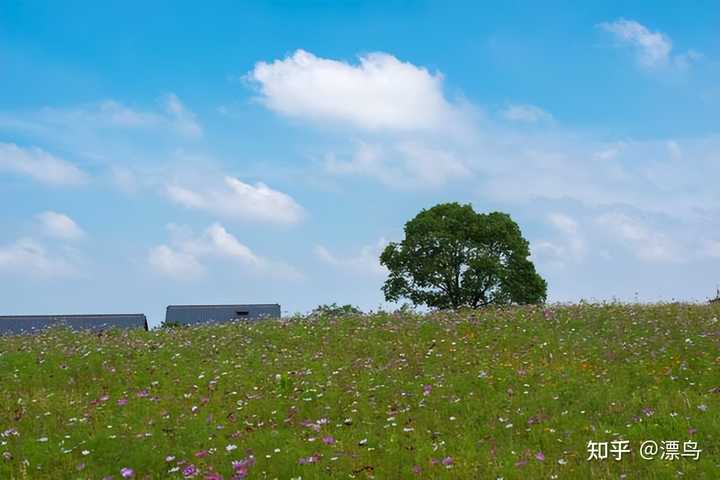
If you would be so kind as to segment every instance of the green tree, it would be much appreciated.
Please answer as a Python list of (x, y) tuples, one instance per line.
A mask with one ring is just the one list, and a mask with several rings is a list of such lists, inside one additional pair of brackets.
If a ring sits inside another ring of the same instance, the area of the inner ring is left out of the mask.
[(404, 226), (405, 239), (399, 243), (390, 243), (381, 254), (380, 261), (391, 272), (382, 289), (387, 301), (397, 301), (401, 298), (407, 298), (414, 303), (440, 309), (466, 306), (474, 308), (492, 305), (541, 303), (545, 301), (547, 285), (529, 259), (529, 244), (522, 236), (520, 229), (508, 214), (497, 212), (477, 214), (469, 204), (445, 203), (423, 210)]

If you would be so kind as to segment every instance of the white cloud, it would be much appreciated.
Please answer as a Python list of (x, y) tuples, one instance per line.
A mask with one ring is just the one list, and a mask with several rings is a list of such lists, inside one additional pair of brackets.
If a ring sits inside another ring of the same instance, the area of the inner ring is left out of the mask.
[(386, 129), (395, 130), (424, 130), (444, 127), (459, 115), (443, 95), (441, 74), (432, 74), (426, 69), (400, 60), (386, 53), (373, 53), (360, 56), (358, 65), (341, 61), (321, 58), (299, 49), (291, 56), (271, 63), (259, 62), (247, 76), (250, 81), (258, 85), (265, 105), (272, 110), (290, 117), (328, 122), (339, 122), (370, 130)]
[(23, 148), (11, 143), (0, 143), (0, 170), (29, 176), (35, 180), (49, 185), (66, 186), (78, 185), (87, 182), (88, 177), (84, 172), (74, 165), (50, 154), (42, 149), (35, 147)]
[(553, 116), (539, 107), (533, 105), (521, 104), (511, 105), (504, 109), (501, 113), (504, 118), (508, 120), (519, 122), (531, 123), (548, 122), (553, 120)]
[(227, 218), (241, 220), (279, 224), (294, 224), (300, 222), (305, 216), (304, 210), (293, 198), (286, 194), (272, 189), (260, 181), (253, 186), (233, 177), (225, 176), (221, 185), (210, 188), (195, 189), (174, 183), (165, 186), (165, 194), (173, 201), (187, 208), (205, 211)]
[(41, 227), (46, 235), (60, 239), (71, 240), (82, 238), (86, 233), (79, 227), (75, 221), (68, 216), (64, 214), (52, 211), (46, 211), (35, 216), (39, 222)]
[(324, 262), (332, 266), (347, 272), (376, 275), (386, 275), (388, 271), (385, 267), (380, 264), (379, 258), (382, 252), (389, 242), (385, 239), (381, 238), (375, 244), (363, 246), (360, 250), (358, 254), (349, 256), (339, 256), (331, 252), (325, 247), (321, 245), (317, 245), (314, 250), (315, 255)]
[(619, 19), (613, 22), (605, 22), (598, 24), (598, 27), (612, 34), (620, 43), (631, 46), (635, 49), (638, 62), (642, 67), (650, 69), (666, 66), (675, 66), (681, 68), (685, 68), (702, 57), (701, 53), (691, 50), (683, 54), (672, 56), (673, 44), (671, 39), (665, 34), (659, 31), (652, 32), (645, 26), (634, 20)]
[(684, 256), (679, 246), (668, 235), (650, 229), (637, 219), (623, 213), (611, 212), (596, 217), (597, 224), (605, 229), (611, 235), (624, 242), (626, 246), (630, 248), (639, 259), (649, 262), (674, 262), (684, 260)]
[(587, 252), (587, 242), (576, 220), (565, 214), (557, 212), (552, 212), (547, 217), (547, 221), (561, 236), (552, 241), (546, 240), (540, 240), (532, 242), (531, 247), (532, 258), (544, 262), (548, 262), (557, 267), (564, 267), (569, 263), (577, 263), (583, 261)]
[(195, 278), (203, 274), (204, 268), (194, 256), (188, 253), (174, 250), (172, 247), (163, 244), (152, 248), (148, 255), (148, 263), (155, 271), (178, 280), (191, 279)]
[(25, 131), (32, 134), (65, 142), (69, 139), (86, 143), (90, 134), (101, 134), (100, 140), (106, 140), (109, 131), (146, 131), (155, 132), (162, 131), (190, 139), (202, 137), (204, 131), (194, 115), (173, 92), (158, 98), (158, 108), (146, 110), (131, 107), (113, 99), (109, 99), (67, 108), (46, 107), (34, 112), (17, 112), (10, 114), (4, 113), (0, 114), (0, 128)]
[(177, 96), (171, 92), (163, 98), (163, 103), (167, 117), (168, 123), (181, 134), (187, 137), (195, 138), (203, 136), (203, 129), (197, 121), (194, 113), (187, 109)]
[(471, 176), (471, 170), (450, 151), (426, 146), (419, 142), (406, 141), (389, 144), (371, 143), (360, 143), (349, 160), (339, 160), (335, 154), (326, 155), (324, 166), (327, 172), (336, 175), (358, 175), (374, 178), (387, 185), (394, 187), (424, 187), (435, 188), (440, 187), (455, 179)]
[(296, 279), (302, 276), (293, 268), (280, 262), (273, 261), (262, 257), (253, 252), (250, 248), (242, 243), (219, 223), (214, 223), (198, 235), (194, 234), (190, 228), (172, 224), (168, 225), (171, 236), (169, 244), (162, 244), (151, 249), (147, 259), (150, 266), (157, 272), (178, 280), (197, 278), (205, 273), (207, 269), (206, 263), (214, 260), (224, 262), (231, 261), (245, 268), (247, 272), (266, 274), (283, 278)]
[(76, 276), (79, 271), (71, 256), (64, 254), (50, 252), (41, 244), (33, 239), (23, 238), (12, 244), (0, 246), (0, 272), (6, 272), (15, 275), (25, 275), (33, 277), (50, 278)]

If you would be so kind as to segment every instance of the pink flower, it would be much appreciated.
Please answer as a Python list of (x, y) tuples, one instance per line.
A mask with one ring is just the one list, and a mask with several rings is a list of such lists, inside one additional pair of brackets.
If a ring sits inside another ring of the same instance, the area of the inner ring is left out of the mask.
[(197, 458), (203, 458), (207, 456), (208, 455), (208, 451), (206, 450), (202, 450), (197, 452), (194, 454)]
[(126, 398), (122, 398), (117, 400), (117, 405), (122, 406), (127, 405), (128, 401)]
[(414, 465), (412, 469), (412, 472), (416, 475), (420, 475), (422, 472), (422, 468), (418, 465)]
[(204, 480), (223, 480), (223, 476), (218, 473), (214, 472), (210, 472), (204, 476)]
[(454, 464), (453, 458), (449, 456), (446, 456), (446, 457), (442, 459), (442, 464), (445, 466), (450, 466)]
[(120, 470), (120, 473), (123, 478), (132, 478), (134, 475), (134, 470), (130, 468), (126, 467)]
[(429, 396), (432, 391), (432, 385), (428, 384), (427, 384), (423, 386), (423, 395), (425, 396)]
[(545, 455), (542, 453), (544, 452), (537, 452), (535, 456), (535, 458), (539, 461), (544, 461), (545, 459)]
[(149, 396), (149, 392), (147, 389), (143, 389), (137, 393), (137, 396), (140, 398), (144, 398)]
[(333, 436), (329, 435), (323, 437), (323, 443), (327, 445), (332, 445), (336, 443), (336, 441)]

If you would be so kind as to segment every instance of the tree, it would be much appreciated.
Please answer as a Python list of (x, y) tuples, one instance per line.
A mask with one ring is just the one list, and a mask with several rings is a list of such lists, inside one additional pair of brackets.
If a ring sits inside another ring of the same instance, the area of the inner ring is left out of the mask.
[(317, 307), (310, 313), (310, 316), (331, 316), (333, 317), (351, 315), (359, 315), (363, 313), (360, 309), (350, 304), (340, 306), (334, 303), (328, 305), (324, 304)]
[(441, 309), (468, 306), (473, 308), (494, 305), (541, 303), (545, 301), (547, 285), (529, 259), (529, 244), (522, 236), (520, 229), (508, 214), (497, 212), (477, 214), (469, 204), (445, 203), (423, 210), (404, 226), (405, 239), (399, 243), (390, 243), (381, 254), (380, 261), (391, 272), (382, 289), (388, 302), (406, 298), (415, 303)]

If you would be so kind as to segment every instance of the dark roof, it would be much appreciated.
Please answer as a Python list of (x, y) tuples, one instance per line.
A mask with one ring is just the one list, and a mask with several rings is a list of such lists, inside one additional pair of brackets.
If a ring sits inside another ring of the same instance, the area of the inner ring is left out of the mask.
[(148, 330), (147, 316), (141, 314), (81, 314), (59, 315), (14, 315), (0, 316), (0, 334), (5, 333), (15, 334), (36, 331), (55, 326), (66, 326), (74, 330), (114, 328), (141, 328)]
[(166, 308), (222, 308), (242, 306), (256, 306), (260, 307), (279, 306), (279, 304), (275, 303), (270, 303), (266, 304), (226, 304), (204, 305), (170, 305)]

